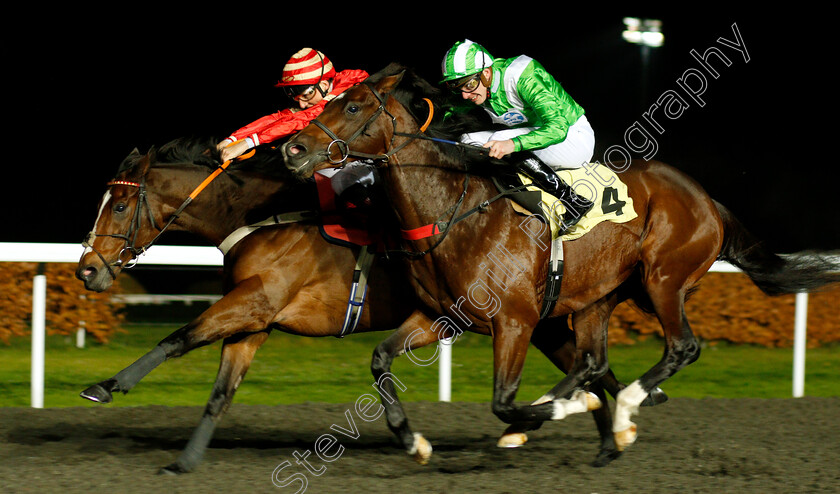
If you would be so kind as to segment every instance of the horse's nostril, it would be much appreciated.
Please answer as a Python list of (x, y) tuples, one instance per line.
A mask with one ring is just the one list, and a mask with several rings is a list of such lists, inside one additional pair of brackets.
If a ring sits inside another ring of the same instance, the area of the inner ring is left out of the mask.
[(305, 147), (299, 144), (290, 145), (287, 149), (288, 154), (292, 156), (305, 152)]

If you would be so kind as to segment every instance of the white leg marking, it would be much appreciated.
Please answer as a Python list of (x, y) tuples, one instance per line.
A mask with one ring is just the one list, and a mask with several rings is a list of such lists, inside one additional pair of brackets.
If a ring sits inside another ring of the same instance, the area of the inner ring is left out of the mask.
[(626, 430), (636, 425), (630, 419), (632, 415), (637, 414), (639, 406), (644, 400), (647, 397), (648, 393), (644, 391), (637, 380), (619, 392), (616, 402), (615, 416), (613, 427), (613, 432), (620, 432)]
[(582, 390), (576, 390), (570, 399), (557, 399), (553, 400), (554, 408), (552, 420), (560, 420), (571, 414), (581, 413), (599, 408), (602, 404), (596, 395)]

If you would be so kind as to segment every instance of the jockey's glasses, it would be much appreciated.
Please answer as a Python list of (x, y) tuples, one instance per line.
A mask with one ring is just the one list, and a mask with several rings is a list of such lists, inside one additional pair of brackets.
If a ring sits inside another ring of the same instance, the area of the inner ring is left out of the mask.
[(296, 102), (304, 101), (305, 102), (309, 101), (315, 97), (317, 89), (316, 88), (317, 85), (312, 85), (308, 86), (288, 86), (282, 87), (289, 98)]
[(481, 72), (451, 81), (446, 82), (449, 89), (456, 93), (472, 93), (477, 89), (481, 83)]

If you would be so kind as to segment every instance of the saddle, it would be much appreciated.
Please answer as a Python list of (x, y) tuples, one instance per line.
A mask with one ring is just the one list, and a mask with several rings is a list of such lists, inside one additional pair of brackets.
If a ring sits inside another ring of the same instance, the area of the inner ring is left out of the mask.
[[(605, 221), (620, 223), (631, 221), (637, 217), (628, 189), (613, 170), (598, 163), (590, 163), (580, 168), (558, 170), (557, 175), (578, 193), (589, 192), (584, 195), (594, 203), (593, 207), (576, 225), (561, 234), (562, 228), (560, 219), (565, 212), (565, 208), (560, 201), (535, 186), (530, 186), (530, 179), (523, 175), (512, 172), (502, 173), (492, 179), (500, 193), (505, 193), (511, 200), (511, 205), (518, 214), (536, 219), (527, 223), (532, 232), (533, 222), (541, 223), (551, 229), (551, 251), (541, 318), (547, 316), (551, 311), (559, 295), (563, 272), (563, 242), (576, 240), (590, 231), (597, 225)], [(543, 234), (543, 229), (539, 229), (536, 233)], [(536, 235), (531, 238), (537, 239)]]

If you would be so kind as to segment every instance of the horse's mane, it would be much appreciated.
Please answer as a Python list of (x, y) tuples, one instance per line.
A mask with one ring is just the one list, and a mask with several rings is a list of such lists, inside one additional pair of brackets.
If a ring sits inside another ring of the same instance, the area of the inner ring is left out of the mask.
[[(431, 84), (420, 76), (411, 68), (398, 63), (392, 63), (370, 77), (368, 82), (375, 83), (386, 77), (402, 73), (402, 79), (398, 86), (390, 92), (391, 96), (401, 103), (417, 121), (423, 122), (428, 118), (429, 108), (425, 98), (431, 101), (435, 108), (433, 118), (425, 133), (430, 137), (457, 142), (462, 134), (497, 127), (480, 108), (465, 112), (463, 102), (455, 95)], [(464, 152), (464, 148), (443, 144), (440, 149), (446, 154), (463, 160), (488, 162), (487, 156), (474, 152)]]
[[(183, 166), (189, 164), (203, 166), (213, 170), (221, 164), (219, 153), (216, 149), (216, 144), (221, 140), (213, 137), (196, 137), (195, 136), (176, 138), (159, 147), (155, 147), (149, 152), (154, 156), (150, 166)], [(288, 174), (280, 154), (258, 146), (257, 152), (250, 158), (240, 161), (235, 161), (228, 166), (227, 171), (233, 171), (238, 170), (255, 172), (269, 175)], [(143, 156), (135, 152), (123, 160), (118, 170), (118, 175), (131, 170)]]

